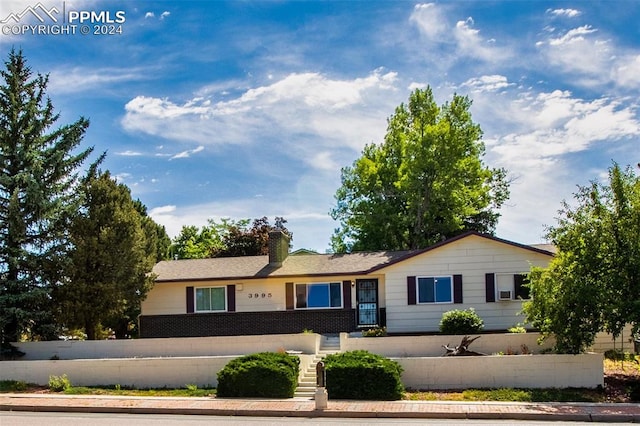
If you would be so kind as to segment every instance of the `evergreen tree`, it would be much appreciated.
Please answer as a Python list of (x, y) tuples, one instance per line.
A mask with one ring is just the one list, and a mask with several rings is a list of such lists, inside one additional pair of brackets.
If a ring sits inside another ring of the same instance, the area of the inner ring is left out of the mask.
[(82, 210), (74, 217), (70, 230), (72, 248), (66, 282), (57, 289), (55, 294), (61, 322), (71, 328), (84, 328), (87, 338), (91, 340), (96, 338), (101, 327), (114, 326), (119, 337), (125, 337), (131, 322), (135, 322), (141, 301), (145, 298), (153, 283), (153, 277), (149, 273), (156, 261), (157, 254), (155, 244), (149, 244), (143, 228), (143, 219), (131, 198), (129, 188), (114, 181), (108, 171), (86, 178), (83, 190), (84, 200)]
[(56, 333), (51, 318), (50, 293), (52, 286), (60, 279), (61, 265), (64, 261), (67, 247), (65, 234), (69, 219), (77, 209), (77, 196), (78, 170), (94, 149), (77, 150), (89, 123), (84, 117), (71, 124), (52, 129), (59, 117), (49, 99), (44, 96), (49, 78), (39, 74), (34, 78), (21, 51), (12, 50), (0, 75), (0, 327), (3, 343), (29, 338), (50, 338)]

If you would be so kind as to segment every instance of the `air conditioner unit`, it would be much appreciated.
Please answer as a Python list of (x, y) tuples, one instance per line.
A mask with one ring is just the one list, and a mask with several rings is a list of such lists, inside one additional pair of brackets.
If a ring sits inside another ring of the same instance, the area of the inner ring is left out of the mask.
[(512, 294), (510, 290), (502, 290), (500, 291), (499, 292), (499, 300), (511, 300), (512, 298)]

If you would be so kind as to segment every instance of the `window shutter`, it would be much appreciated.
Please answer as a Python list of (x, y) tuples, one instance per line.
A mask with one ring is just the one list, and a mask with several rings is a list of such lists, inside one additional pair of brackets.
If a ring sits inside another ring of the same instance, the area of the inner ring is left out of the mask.
[(407, 287), (408, 301), (408, 305), (416, 305), (416, 277), (414, 276), (408, 276), (407, 279)]
[(486, 298), (486, 302), (495, 302), (495, 274), (493, 273), (486, 273), (485, 276), (485, 286)]
[(463, 303), (463, 294), (462, 279), (462, 275), (454, 275), (453, 278), (454, 301), (454, 303), (459, 304)]
[(186, 287), (186, 309), (187, 313), (193, 313), (194, 311), (194, 288), (193, 286), (190, 286)]
[(230, 312), (235, 312), (236, 308), (236, 286), (234, 285), (228, 285), (227, 288), (227, 311)]
[(286, 309), (289, 310), (293, 310), (294, 308), (294, 284), (293, 282), (290, 282), (286, 283)]
[(351, 281), (349, 280), (345, 280), (342, 282), (343, 292), (343, 309), (348, 310), (350, 310), (352, 306), (351, 291)]
[(524, 284), (528, 284), (528, 280), (526, 275), (522, 274), (514, 274), (514, 293), (515, 299), (521, 299), (525, 300), (530, 298), (530, 294), (529, 290), (530, 290), (528, 286), (524, 286)]

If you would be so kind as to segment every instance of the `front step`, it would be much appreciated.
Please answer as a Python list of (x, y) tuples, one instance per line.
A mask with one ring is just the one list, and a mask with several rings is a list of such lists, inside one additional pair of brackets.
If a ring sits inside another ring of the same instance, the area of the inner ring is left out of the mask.
[(298, 382), (298, 386), (294, 394), (294, 397), (305, 398), (314, 398), (316, 390), (316, 371), (317, 363), (321, 361), (326, 355), (333, 354), (340, 352), (340, 341), (339, 336), (325, 336), (323, 335), (320, 342), (320, 346), (318, 352), (313, 360)]

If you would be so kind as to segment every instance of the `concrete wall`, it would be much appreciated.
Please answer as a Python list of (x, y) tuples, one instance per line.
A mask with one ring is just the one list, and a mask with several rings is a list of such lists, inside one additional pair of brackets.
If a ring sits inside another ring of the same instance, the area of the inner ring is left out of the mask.
[[(455, 346), (459, 344), (463, 336), (436, 335), (428, 336), (400, 336), (378, 337), (350, 337), (348, 333), (341, 333), (340, 337), (341, 343), (341, 350), (345, 351), (358, 350), (365, 350), (388, 357), (439, 357), (445, 353), (442, 345)], [(530, 353), (538, 353), (542, 350), (552, 346), (552, 341), (547, 341), (541, 347), (536, 343), (540, 333), (505, 333), (503, 334), (483, 334), (471, 344), (470, 349), (479, 352), (489, 354), (506, 353), (522, 353), (522, 345), (526, 345)]]
[(320, 342), (320, 334), (295, 334), (268, 335), (252, 336), (210, 337), (153, 339), (86, 341), (69, 341), (25, 342), (13, 344), (26, 354), (21, 360), (48, 360), (55, 356), (62, 360), (73, 359), (131, 358), (152, 357), (183, 357), (233, 355), (241, 355), (259, 352), (276, 352), (282, 350), (293, 350), (308, 354), (317, 354)]
[(484, 388), (555, 388), (578, 387), (593, 388), (604, 385), (603, 354), (559, 355), (548, 354), (546, 355), (531, 355), (464, 357), (394, 358), (404, 369), (402, 380), (406, 388), (418, 390)]
[(131, 386), (139, 388), (152, 388), (171, 387), (182, 388), (189, 384), (195, 384), (201, 387), (210, 386), (217, 387), (217, 374), (226, 364), (238, 356), (227, 356), (223, 357), (185, 357), (163, 358), (109, 359), (88, 359), (45, 361), (1, 361), (0, 380), (18, 380), (47, 386), (50, 375), (60, 376), (66, 374), (73, 385), (82, 386), (111, 385)]
[[(412, 389), (455, 389), (511, 387), (531, 388), (566, 387), (595, 387), (603, 384), (603, 358), (601, 354), (584, 354), (580, 355), (533, 355), (466, 357), (433, 357), (393, 358), (405, 368), (401, 379), (406, 387)], [(184, 387), (188, 384), (195, 384), (200, 387), (217, 386), (217, 374), (234, 356), (220, 357), (191, 357), (40, 361), (2, 361), (0, 375), (0, 380), (17, 380), (46, 385), (50, 375), (60, 376), (66, 373), (73, 385), (84, 386), (117, 384), (139, 388)], [(301, 371), (305, 370), (311, 361), (312, 355), (301, 355)]]

